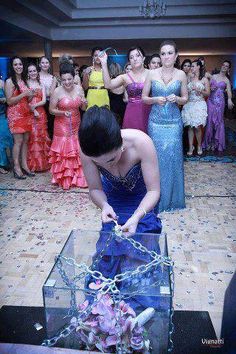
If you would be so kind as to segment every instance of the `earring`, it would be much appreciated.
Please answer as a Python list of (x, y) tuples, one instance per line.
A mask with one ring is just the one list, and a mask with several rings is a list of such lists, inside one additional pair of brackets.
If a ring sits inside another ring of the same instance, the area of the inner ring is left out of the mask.
[(121, 152), (124, 152), (125, 149), (122, 145), (121, 150)]

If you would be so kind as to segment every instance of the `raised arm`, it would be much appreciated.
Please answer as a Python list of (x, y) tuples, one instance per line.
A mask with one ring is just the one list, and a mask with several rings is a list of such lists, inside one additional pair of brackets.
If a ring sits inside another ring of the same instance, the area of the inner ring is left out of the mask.
[(121, 86), (126, 86), (126, 84), (124, 78), (124, 74), (120, 75), (113, 79), (111, 79), (109, 73), (107, 63), (107, 54), (104, 52), (100, 59), (102, 67), (103, 76), (104, 86), (108, 89), (115, 89)]
[(108, 204), (106, 195), (103, 190), (101, 180), (100, 174), (97, 167), (93, 161), (88, 157), (81, 152), (81, 159), (83, 167), (83, 169), (88, 185), (90, 197), (93, 203), (102, 210), (102, 221), (104, 222), (108, 222), (114, 220), (112, 219), (116, 219), (116, 215), (112, 207)]

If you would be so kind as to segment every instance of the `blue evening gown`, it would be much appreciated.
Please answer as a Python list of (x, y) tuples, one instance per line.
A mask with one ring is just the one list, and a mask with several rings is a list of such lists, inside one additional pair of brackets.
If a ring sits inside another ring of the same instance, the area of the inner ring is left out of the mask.
[[(161, 192), (159, 204), (157, 208), (159, 212), (185, 208), (184, 175), (182, 137), (183, 125), (180, 111), (176, 103), (167, 102), (164, 106), (153, 104), (149, 118), (148, 129), (148, 134), (153, 140), (158, 155), (160, 174), (160, 188)], [(152, 80), (152, 97), (163, 96), (165, 97), (172, 94), (174, 94), (180, 97), (181, 81), (177, 80), (167, 85), (158, 81)]]
[[(110, 232), (111, 238), (108, 247), (107, 243), (108, 233), (114, 228), (115, 224), (112, 222), (108, 223), (103, 223), (99, 239), (96, 246), (96, 253), (93, 259), (93, 269), (99, 270), (105, 277), (113, 278), (117, 274), (132, 270), (138, 266), (150, 262), (151, 258), (148, 254), (136, 249), (127, 241), (118, 241)], [(142, 174), (141, 163), (138, 163), (129, 170), (125, 177), (116, 177), (106, 170), (100, 167), (98, 167), (102, 175), (102, 179), (103, 189), (108, 199), (108, 203), (112, 206), (118, 217), (118, 224), (123, 225), (138, 207), (146, 192), (146, 188)], [(134, 235), (131, 237), (146, 247), (149, 251), (153, 250), (160, 254), (159, 241), (158, 235), (143, 235), (144, 233), (160, 234), (162, 226), (160, 220), (153, 211), (148, 213), (140, 221), (137, 228), (137, 233), (142, 235)], [(135, 308), (141, 305), (145, 307), (158, 307), (156, 296), (134, 296), (128, 301)], [(146, 279), (141, 279), (151, 275), (146, 273), (132, 281), (142, 289), (142, 284), (145, 289)], [(130, 281), (125, 281), (118, 285), (120, 290), (126, 292), (131, 286)], [(159, 267), (155, 271), (157, 276), (160, 271)], [(91, 282), (91, 278), (87, 280)]]
[[(0, 166), (4, 167), (8, 167), (10, 163), (7, 156), (6, 151), (7, 148), (12, 149), (13, 145), (13, 139), (8, 126), (8, 122), (5, 114), (6, 110), (6, 105), (2, 103), (0, 103)], [(0, 98), (4, 98), (5, 96), (4, 91), (1, 87), (0, 90)]]

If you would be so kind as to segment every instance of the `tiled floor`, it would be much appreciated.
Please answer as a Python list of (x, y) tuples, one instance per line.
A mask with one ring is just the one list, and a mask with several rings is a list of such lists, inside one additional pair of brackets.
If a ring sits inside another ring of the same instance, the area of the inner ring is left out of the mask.
[[(163, 225), (168, 237), (169, 252), (175, 262), (175, 292), (174, 305), (175, 309), (209, 311), (217, 334), (220, 335), (221, 317), (225, 290), (235, 270), (236, 260), (236, 163), (227, 164), (217, 163), (185, 162), (187, 206), (185, 210), (162, 214)], [(41, 288), (54, 262), (54, 256), (60, 252), (66, 239), (73, 228), (92, 229), (99, 229), (100, 213), (89, 200), (87, 190), (73, 189), (67, 192), (50, 184), (50, 173), (44, 173), (23, 181), (17, 181), (10, 175), (1, 175), (0, 191), (2, 219), (0, 230), (0, 243), (1, 247), (0, 266), (1, 277), (0, 284), (0, 305), (15, 305), (42, 306), (42, 295)]]

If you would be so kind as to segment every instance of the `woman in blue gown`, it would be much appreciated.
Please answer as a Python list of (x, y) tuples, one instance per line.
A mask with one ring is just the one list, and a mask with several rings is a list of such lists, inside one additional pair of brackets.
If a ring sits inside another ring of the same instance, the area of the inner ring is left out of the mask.
[[(147, 104), (153, 105), (149, 116), (148, 129), (148, 133), (154, 143), (158, 155), (160, 175), (160, 201), (156, 211), (160, 212), (183, 208), (185, 207), (184, 176), (182, 139), (183, 123), (178, 105), (183, 105), (188, 101), (187, 84), (187, 79), (184, 72), (174, 67), (178, 54), (176, 46), (173, 41), (164, 41), (160, 47), (160, 55), (162, 62), (162, 67), (154, 70), (150, 71), (145, 83), (142, 96), (143, 101)], [(152, 97), (149, 97), (150, 90)]]
[(7, 170), (4, 168), (8, 168), (10, 164), (9, 161), (7, 154), (7, 149), (12, 149), (13, 145), (13, 139), (8, 126), (8, 122), (5, 114), (6, 110), (6, 100), (4, 90), (4, 84), (3, 80), (0, 80), (0, 173), (7, 173)]
[(132, 236), (135, 240), (140, 242), (151, 251), (159, 252), (158, 237), (138, 235), (136, 233), (152, 233), (159, 234), (161, 230), (161, 221), (155, 214), (153, 210), (158, 201), (160, 191), (158, 165), (155, 148), (150, 138), (143, 132), (131, 129), (120, 130), (119, 126), (113, 113), (107, 109), (94, 106), (85, 113), (80, 127), (79, 138), (82, 152), (81, 156), (84, 171), (89, 188), (90, 196), (94, 204), (102, 210), (102, 229), (96, 246), (97, 252), (94, 258), (95, 262), (98, 255), (102, 253), (102, 257), (96, 267), (106, 277), (112, 278), (117, 274), (132, 269), (138, 265), (150, 261), (150, 256), (136, 249), (127, 240), (119, 241), (114, 236), (106, 247), (108, 232), (115, 228), (114, 220), (118, 221), (124, 236)]

